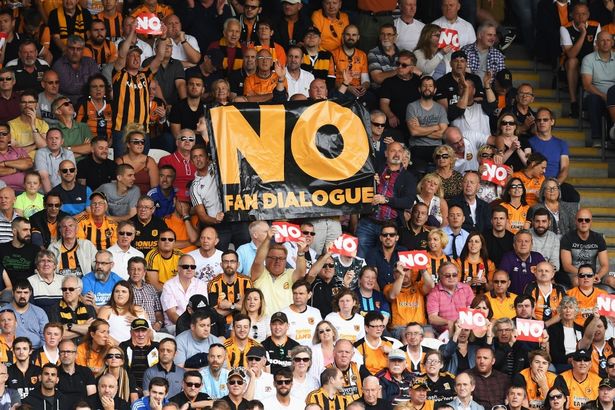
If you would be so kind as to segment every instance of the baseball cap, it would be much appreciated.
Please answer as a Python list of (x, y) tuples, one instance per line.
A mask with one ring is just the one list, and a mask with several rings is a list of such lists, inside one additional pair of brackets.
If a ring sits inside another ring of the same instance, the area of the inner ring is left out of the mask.
[(612, 389), (615, 388), (615, 379), (611, 378), (606, 378), (602, 379), (598, 387), (601, 388), (605, 387), (606, 388)]
[(208, 300), (206, 296), (199, 294), (197, 294), (190, 297), (188, 305), (193, 311), (206, 308), (209, 307)]
[(301, 3), (301, 0), (281, 0), (281, 3), (298, 4)]
[(464, 51), (460, 50), (456, 50), (458, 51), (453, 52), (451, 56), (451, 60), (453, 60), (457, 58), (462, 58), (466, 60), (467, 60), (467, 55)]
[(503, 69), (496, 73), (495, 80), (504, 88), (509, 88), (513, 85), (512, 78), (512, 73), (507, 69)]
[(287, 316), (285, 313), (281, 312), (277, 312), (273, 314), (270, 319), (270, 323), (274, 323), (272, 322), (277, 321), (284, 323), (289, 323), (288, 320)]
[(144, 53), (143, 52), (143, 50), (136, 45), (133, 45), (129, 48), (128, 53), (130, 53), (134, 51), (138, 52), (140, 54)]
[(416, 378), (413, 382), (411, 386), (412, 389), (424, 388), (428, 390), (430, 390), (425, 379), (423, 378)]
[(583, 359), (587, 360), (591, 360), (591, 352), (585, 349), (579, 349), (570, 355), (573, 361), (579, 361)]
[(402, 350), (398, 349), (392, 349), (388, 356), (389, 361), (390, 360), (404, 360), (405, 362), (406, 358), (405, 354)]
[(320, 36), (321, 34), (320, 30), (314, 26), (309, 26), (305, 31), (304, 37), (311, 33)]
[(249, 349), (249, 350), (246, 356), (248, 358), (252, 357), (256, 358), (260, 358), (267, 357), (267, 354), (265, 348), (261, 346), (254, 346)]
[(238, 367), (230, 370), (229, 374), (228, 372), (227, 380), (229, 380), (233, 377), (238, 377), (240, 378), (245, 382), (243, 383), (247, 382), (247, 375), (245, 369), (242, 367)]
[(184, 366), (185, 368), (194, 369), (200, 369), (208, 365), (208, 354), (203, 352), (201, 352), (192, 356), (185, 361)]
[(107, 199), (106, 195), (102, 192), (94, 191), (96, 192), (92, 192), (92, 193), (89, 197), (90, 200), (97, 196), (102, 198), (103, 200), (107, 201)]
[(143, 329), (148, 329), (150, 328), (149, 324), (146, 319), (140, 318), (136, 318), (138, 319), (134, 319), (131, 323), (131, 328), (132, 330)]

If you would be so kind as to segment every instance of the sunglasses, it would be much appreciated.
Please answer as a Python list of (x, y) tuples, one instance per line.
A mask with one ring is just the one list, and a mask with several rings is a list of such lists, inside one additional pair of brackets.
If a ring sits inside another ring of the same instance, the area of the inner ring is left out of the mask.
[(74, 173), (76, 169), (77, 168), (64, 168), (66, 169), (61, 169), (61, 171), (63, 174)]
[(187, 269), (194, 270), (196, 269), (196, 265), (188, 264), (181, 264), (183, 265), (179, 265), (182, 269), (186, 269), (187, 271)]
[(227, 384), (232, 386), (233, 385), (240, 385), (240, 386), (244, 384), (244, 381), (242, 380), (229, 380), (228, 379)]
[(302, 234), (307, 236), (307, 235), (311, 236), (315, 236), (317, 234), (313, 231), (302, 231)]
[(575, 357), (574, 356), (573, 361), (580, 362), (591, 362), (591, 357)]
[(496, 284), (505, 284), (508, 282), (505, 280), (493, 280), (493, 283)]
[(608, 366), (606, 367), (611, 368), (615, 368), (615, 363), (610, 363), (606, 365)]
[(104, 357), (107, 359), (123, 359), (123, 355), (118, 353), (114, 354), (108, 354)]
[(551, 121), (551, 118), (536, 118), (536, 121), (539, 122), (547, 122)]
[(327, 333), (332, 331), (332, 329), (328, 328), (324, 328), (326, 329), (321, 329), (317, 332), (320, 334), (323, 334), (327, 332)]
[(45, 83), (55, 85), (60, 83), (60, 81), (58, 80), (54, 80), (56, 81), (44, 81)]
[(131, 143), (137, 145), (143, 145), (145, 144), (145, 140), (132, 140)]
[(563, 394), (554, 394), (549, 396), (549, 400), (559, 400), (563, 398)]
[(502, 121), (501, 124), (503, 126), (514, 126), (517, 124), (513, 121)]
[(79, 288), (71, 287), (61, 287), (61, 291), (64, 292), (72, 292), (76, 290), (77, 289)]
[(61, 206), (61, 204), (58, 204), (52, 203), (50, 204), (46, 204), (46, 207), (50, 208), (54, 208), (59, 209)]
[(60, 108), (71, 105), (72, 107), (72, 102), (68, 101), (66, 101), (60, 105), (59, 108)]
[(323, 263), (323, 268), (334, 268), (335, 264), (334, 266), (334, 263), (325, 263), (324, 265)]
[(398, 67), (407, 68), (412, 66), (412, 64), (403, 63), (397, 62), (396, 64)]
[(381, 233), (381, 236), (384, 237), (393, 237), (397, 236), (397, 233)]
[(261, 360), (261, 358), (259, 357), (248, 357), (247, 360), (249, 362), (257, 361), (257, 362)]
[(292, 384), (292, 380), (290, 379), (278, 379), (280, 380), (275, 380), (276, 385), (288, 385)]
[(519, 189), (523, 188), (523, 185), (521, 184), (512, 184), (511, 186), (510, 184), (510, 189)]
[(435, 156), (436, 161), (437, 160), (440, 159), (448, 159), (450, 157), (449, 154), (439, 154)]
[(254, 10), (259, 8), (261, 6), (251, 5), (244, 5), (244, 9), (250, 10)]
[(121, 231), (117, 233), (119, 234), (117, 235), (124, 236), (129, 236), (129, 237), (134, 235), (134, 233), (133, 232)]
[(199, 388), (202, 386), (202, 383), (194, 382), (185, 382), (186, 386), (192, 388), (192, 387)]
[(588, 279), (589, 278), (593, 278), (594, 276), (594, 274), (592, 273), (587, 273), (583, 274), (578, 274), (577, 276), (580, 278)]
[(183, 136), (178, 139), (182, 142), (186, 142), (186, 141), (190, 142), (194, 142), (196, 138), (192, 137)]
[(294, 360), (293, 361), (298, 363), (301, 362), (307, 363), (308, 362), (311, 360), (309, 357), (296, 357), (292, 359)]
[(589, 223), (591, 222), (591, 218), (577, 218), (577, 222), (582, 223)]
[(175, 240), (175, 238), (172, 238), (163, 237), (159, 238), (160, 241), (165, 242), (174, 242)]
[(12, 81), (13, 79), (13, 77), (9, 77), (11, 76), (7, 77), (0, 77), (0, 81)]
[(371, 120), (371, 124), (376, 127), (379, 127), (384, 128), (386, 124), (384, 123), (380, 123), (372, 121)]
[(480, 154), (481, 158), (493, 158), (494, 156), (494, 154), (484, 153)]

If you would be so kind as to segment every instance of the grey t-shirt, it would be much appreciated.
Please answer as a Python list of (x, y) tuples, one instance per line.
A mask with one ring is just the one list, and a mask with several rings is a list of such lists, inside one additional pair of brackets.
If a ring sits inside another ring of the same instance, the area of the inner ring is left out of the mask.
[(126, 194), (122, 196), (118, 195), (117, 181), (113, 181), (102, 185), (95, 191), (104, 193), (106, 195), (108, 203), (108, 212), (110, 216), (121, 216), (129, 214), (131, 208), (135, 208), (140, 195), (139, 187), (134, 186), (129, 189)]
[[(420, 100), (416, 100), (408, 105), (406, 111), (406, 121), (416, 117), (421, 127), (437, 125), (443, 123), (448, 124), (447, 114), (445, 109), (438, 103), (434, 102), (430, 110), (426, 110), (421, 106)], [(430, 137), (420, 137), (416, 138), (412, 137), (409, 142), (409, 146), (437, 146), (441, 145), (441, 140), (429, 138)]]

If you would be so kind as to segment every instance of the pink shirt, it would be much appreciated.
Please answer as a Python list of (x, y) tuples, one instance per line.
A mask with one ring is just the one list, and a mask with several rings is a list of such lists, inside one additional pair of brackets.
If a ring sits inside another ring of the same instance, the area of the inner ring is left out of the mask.
[[(6, 185), (14, 189), (17, 193), (24, 192), (24, 172), (19, 171), (13, 174), (4, 176), (3, 175), (0, 179), (4, 181)], [(0, 162), (14, 160), (28, 157), (28, 153), (25, 149), (18, 147), (9, 147), (7, 152), (4, 154), (0, 153)]]
[(443, 287), (441, 283), (438, 283), (427, 296), (427, 303), (426, 307), (428, 316), (434, 313), (446, 320), (458, 320), (458, 310), (469, 306), (474, 297), (474, 294), (470, 286), (464, 283), (458, 283), (456, 288), (452, 294)]
[(179, 316), (184, 313), (191, 297), (196, 294), (208, 295), (207, 284), (203, 281), (201, 279), (193, 278), (187, 290), (185, 292), (179, 280), (179, 276), (175, 276), (164, 283), (162, 292), (160, 297), (162, 306), (164, 312), (165, 320), (167, 326), (173, 325), (173, 324), (166, 314), (166, 310), (174, 307), (176, 308), (176, 312)]

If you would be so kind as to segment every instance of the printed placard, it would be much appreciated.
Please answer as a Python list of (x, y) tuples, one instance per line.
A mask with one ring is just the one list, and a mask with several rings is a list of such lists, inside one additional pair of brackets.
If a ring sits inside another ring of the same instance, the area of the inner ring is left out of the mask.
[(596, 307), (600, 315), (607, 317), (615, 317), (615, 295), (604, 294), (606, 295), (599, 295), (597, 298)]
[(275, 242), (279, 243), (288, 242), (297, 242), (301, 241), (302, 233), (299, 225), (294, 224), (286, 222), (273, 222), (272, 226), (276, 227), (276, 232), (274, 238)]
[(444, 48), (451, 45), (452, 51), (456, 51), (460, 49), (460, 43), (458, 34), (458, 30), (447, 28), (442, 28), (440, 34), (439, 42), (438, 44), (438, 48)]
[(411, 269), (415, 270), (426, 269), (429, 263), (429, 258), (426, 251), (402, 251), (398, 253), (399, 261), (403, 263), (405, 267)]
[(517, 340), (535, 342), (541, 342), (543, 337), (544, 325), (544, 321), (517, 318), (516, 321), (517, 336)]
[(343, 234), (335, 240), (332, 244), (329, 250), (332, 253), (350, 257), (355, 257), (357, 253), (358, 247), (358, 238), (347, 234)]
[(481, 175), (481, 180), (488, 181), (501, 186), (505, 186), (509, 175), (512, 174), (512, 170), (510, 167), (503, 165), (496, 165), (493, 161), (489, 160), (485, 160), (483, 163), (485, 169)]
[(159, 18), (156, 14), (152, 13), (144, 13), (136, 16), (136, 27), (135, 31), (139, 34), (150, 35), (158, 35), (162, 34), (162, 26), (161, 22)]
[(459, 320), (458, 325), (463, 329), (468, 329), (473, 330), (484, 329), (487, 324), (487, 318), (481, 310), (469, 308), (463, 308), (459, 310)]

